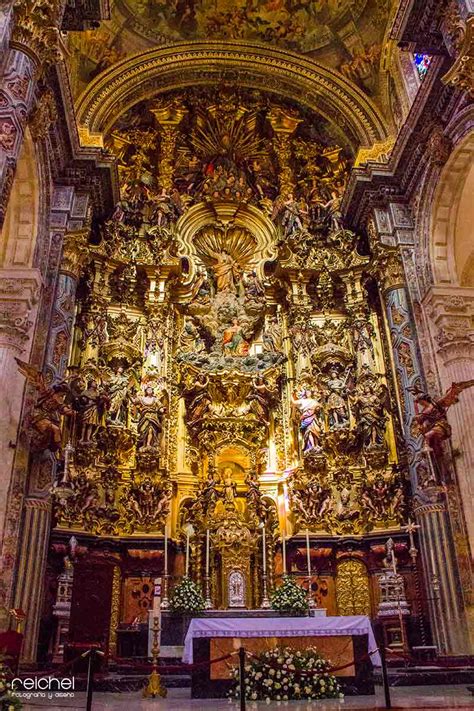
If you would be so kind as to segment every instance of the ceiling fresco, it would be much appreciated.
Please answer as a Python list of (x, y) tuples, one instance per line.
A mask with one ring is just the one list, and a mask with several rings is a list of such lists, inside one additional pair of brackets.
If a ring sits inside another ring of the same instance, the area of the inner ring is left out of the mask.
[(73, 92), (77, 96), (95, 76), (120, 60), (135, 53), (159, 46), (169, 46), (176, 42), (200, 40), (238, 40), (281, 48), (313, 58), (321, 64), (337, 70), (376, 100), (378, 95), (382, 45), (388, 23), (392, 1), (388, 0), (163, 0), (116, 0), (111, 2), (111, 19), (102, 23), (99, 28), (81, 33), (69, 32), (70, 61), (73, 79)]

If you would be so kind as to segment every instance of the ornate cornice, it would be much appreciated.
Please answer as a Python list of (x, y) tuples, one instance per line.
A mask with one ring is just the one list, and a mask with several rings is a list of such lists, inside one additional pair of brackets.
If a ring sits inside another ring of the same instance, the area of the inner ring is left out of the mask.
[(373, 102), (356, 86), (340, 74), (298, 54), (256, 43), (247, 43), (235, 40), (225, 42), (188, 42), (144, 52), (125, 59), (97, 77), (80, 98), (77, 105), (77, 117), (82, 145), (102, 147), (102, 135), (108, 131), (117, 118), (137, 102), (162, 92), (192, 85), (206, 85), (227, 82), (273, 92), (307, 105), (330, 121), (337, 131), (349, 139), (355, 152), (361, 146), (371, 146), (374, 142), (386, 140), (387, 134), (384, 122)]
[(452, 85), (472, 95), (474, 94), (474, 16), (471, 16), (465, 23), (461, 19), (459, 23), (460, 33), (460, 41), (456, 59), (454, 64), (441, 80), (445, 83)]

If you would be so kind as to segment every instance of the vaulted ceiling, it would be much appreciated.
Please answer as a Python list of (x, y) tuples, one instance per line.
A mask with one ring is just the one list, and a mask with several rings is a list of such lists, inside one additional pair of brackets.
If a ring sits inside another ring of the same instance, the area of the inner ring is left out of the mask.
[(78, 96), (99, 73), (132, 54), (159, 47), (169, 47), (176, 43), (213, 40), (225, 43), (230, 40), (239, 40), (249, 45), (266, 45), (270, 49), (281, 48), (314, 60), (321, 65), (338, 71), (361, 89), (383, 109), (383, 93), (381, 77), (384, 41), (394, 5), (399, 4), (391, 0), (111, 0), (111, 19), (101, 23), (100, 27), (84, 32), (70, 32), (68, 42), (70, 53), (71, 80), (74, 95)]

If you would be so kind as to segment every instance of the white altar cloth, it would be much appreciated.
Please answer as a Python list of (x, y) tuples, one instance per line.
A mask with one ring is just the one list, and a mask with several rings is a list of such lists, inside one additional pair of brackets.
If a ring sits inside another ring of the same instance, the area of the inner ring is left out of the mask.
[(193, 638), (202, 638), (232, 637), (236, 638), (255, 637), (327, 636), (360, 635), (368, 634), (368, 652), (372, 654), (371, 659), (374, 666), (381, 666), (381, 661), (371, 624), (367, 616), (308, 617), (243, 618), (192, 618), (185, 639), (183, 658), (184, 663), (193, 663)]

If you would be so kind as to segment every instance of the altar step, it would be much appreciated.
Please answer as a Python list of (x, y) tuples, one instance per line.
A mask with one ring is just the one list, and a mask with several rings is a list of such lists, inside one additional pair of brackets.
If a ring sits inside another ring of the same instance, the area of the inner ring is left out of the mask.
[[(389, 667), (388, 672), (389, 682), (390, 686), (418, 686), (464, 684), (474, 684), (474, 666), (444, 667), (439, 667), (434, 663), (431, 665), (403, 667)], [(382, 684), (382, 676), (380, 671), (376, 670), (374, 674), (374, 680), (376, 684)]]

